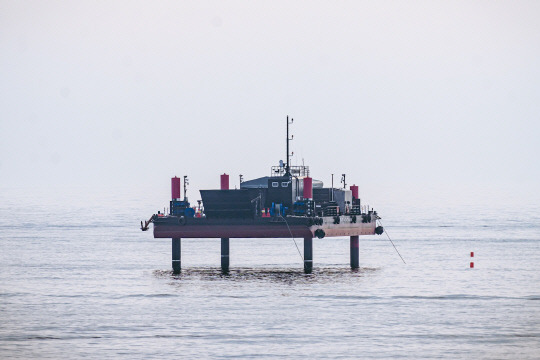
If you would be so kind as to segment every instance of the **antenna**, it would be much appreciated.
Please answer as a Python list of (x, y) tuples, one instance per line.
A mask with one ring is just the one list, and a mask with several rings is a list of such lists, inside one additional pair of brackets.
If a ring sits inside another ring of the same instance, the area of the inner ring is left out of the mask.
[(241, 174), (240, 173), (239, 177), (240, 185), (243, 181), (243, 175)]
[(333, 183), (334, 185), (333, 177), (334, 179), (334, 174), (331, 174), (331, 180), (332, 178), (331, 185), (331, 200), (333, 203), (334, 199), (334, 187)]
[(187, 195), (186, 197), (187, 191), (187, 185), (189, 185), (189, 180), (187, 175), (185, 175), (183, 176), (184, 180), (184, 201), (188, 202), (187, 201)]
[(343, 188), (346, 189), (346, 174), (342, 174), (341, 182), (343, 183)]
[(285, 175), (291, 176), (290, 175), (290, 164), (289, 145), (289, 141), (293, 140), (293, 136), (292, 135), (289, 139), (289, 125), (293, 123), (293, 119), (292, 117), (289, 123), (289, 116), (287, 116), (287, 122), (286, 120), (287, 128), (286, 147), (286, 162)]

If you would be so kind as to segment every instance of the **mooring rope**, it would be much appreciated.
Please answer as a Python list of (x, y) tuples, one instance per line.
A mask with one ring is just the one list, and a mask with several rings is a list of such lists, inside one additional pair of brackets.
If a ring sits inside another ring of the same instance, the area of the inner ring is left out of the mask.
[(405, 260), (403, 258), (397, 249), (390, 237), (386, 229), (383, 225), (379, 218), (377, 221), (379, 221), (380, 225), (383, 226), (385, 232), (388, 238), (392, 244), (397, 253), (400, 257), (404, 264), (406, 264)]
[(291, 237), (295, 245), (302, 260), (303, 262), (304, 260), (304, 259), (301, 253), (293, 235), (291, 230), (286, 219), (280, 214), (279, 216), (284, 220), (286, 224), (291, 235)]

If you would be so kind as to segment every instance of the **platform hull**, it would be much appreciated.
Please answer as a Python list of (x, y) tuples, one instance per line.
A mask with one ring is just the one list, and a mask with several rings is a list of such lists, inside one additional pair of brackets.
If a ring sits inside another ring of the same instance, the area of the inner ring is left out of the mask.
[(173, 216), (159, 217), (154, 222), (154, 238), (285, 238), (293, 236), (306, 238), (314, 237), (317, 229), (323, 229), (326, 237), (366, 235), (371, 235), (375, 234), (376, 223), (374, 219), (366, 224), (361, 221), (353, 222), (352, 216), (344, 215), (339, 217), (339, 224), (335, 224), (335, 217), (323, 217), (323, 225), (311, 225), (309, 219), (304, 217), (287, 217), (286, 220), (279, 218), (233, 219), (214, 219), (196, 218), (182, 219)]

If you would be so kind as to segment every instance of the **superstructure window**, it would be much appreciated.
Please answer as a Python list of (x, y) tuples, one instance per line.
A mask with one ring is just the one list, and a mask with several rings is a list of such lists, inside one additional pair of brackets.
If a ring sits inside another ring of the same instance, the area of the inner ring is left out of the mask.
[(277, 182), (272, 182), (272, 187), (279, 187), (279, 183)]
[(283, 187), (288, 187), (289, 182), (282, 182), (281, 185)]

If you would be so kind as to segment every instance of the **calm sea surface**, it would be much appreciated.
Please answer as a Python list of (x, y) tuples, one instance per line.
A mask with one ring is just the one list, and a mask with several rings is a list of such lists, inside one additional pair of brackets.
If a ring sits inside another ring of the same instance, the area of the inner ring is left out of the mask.
[[(304, 275), (302, 262), (292, 239), (231, 239), (231, 273), (227, 276), (220, 275), (220, 239), (186, 239), (182, 241), (182, 275), (171, 275), (171, 240), (153, 238), (151, 233), (138, 230), (139, 221), (157, 211), (167, 201), (146, 196), (62, 193), (32, 196), (16, 191), (1, 191), (0, 196), (0, 358), (247, 358), (350, 358), (540, 359), (540, 208), (536, 206), (496, 206), (400, 207), (387, 204), (378, 208), (384, 224), (407, 263), (403, 264), (385, 235), (360, 237), (361, 270), (353, 272), (349, 269), (349, 238), (314, 239), (314, 274)], [(469, 269), (470, 252), (475, 251), (475, 269)], [(295, 240), (302, 250), (302, 239)]]

